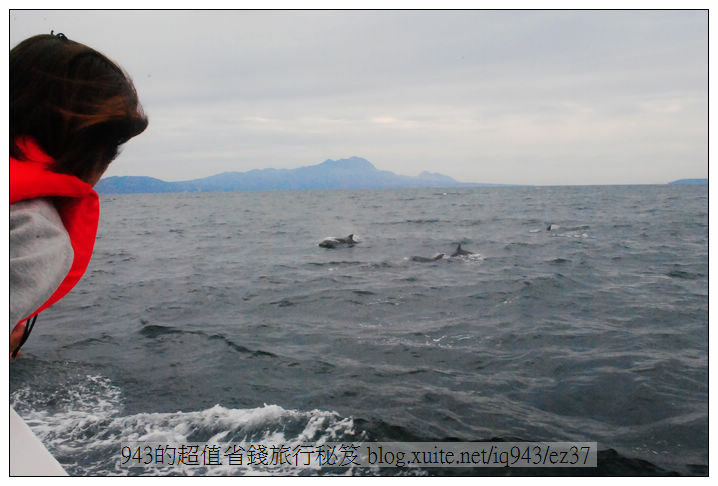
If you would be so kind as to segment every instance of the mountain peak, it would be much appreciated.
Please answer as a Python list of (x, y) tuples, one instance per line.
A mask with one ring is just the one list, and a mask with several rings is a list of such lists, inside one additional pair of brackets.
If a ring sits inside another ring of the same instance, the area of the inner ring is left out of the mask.
[(230, 172), (193, 180), (177, 182), (169, 182), (143, 177), (113, 177), (103, 178), (94, 189), (99, 193), (148, 192), (202, 192), (225, 191), (261, 190), (354, 189), (373, 189), (470, 186), (474, 184), (459, 183), (447, 176), (425, 172), (419, 177), (402, 176), (389, 171), (379, 170), (369, 161), (361, 157), (354, 156), (337, 160), (329, 159), (319, 164), (291, 169), (257, 169), (246, 172)]
[(427, 171), (423, 171), (419, 174), (418, 178), (426, 180), (438, 181), (436, 182), (442, 181), (450, 183), (455, 183), (456, 181), (452, 178), (448, 176), (438, 173), (432, 173)]
[(351, 156), (353, 157), (336, 160), (329, 159), (320, 164), (319, 165), (325, 168), (360, 170), (376, 170), (376, 167), (372, 163), (365, 159), (357, 156)]

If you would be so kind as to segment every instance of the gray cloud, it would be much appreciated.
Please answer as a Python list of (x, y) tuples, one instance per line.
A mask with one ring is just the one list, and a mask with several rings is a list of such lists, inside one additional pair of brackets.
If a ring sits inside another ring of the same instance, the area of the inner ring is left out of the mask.
[(364, 156), (383, 169), (413, 175), (423, 170), (440, 171), (461, 180), (543, 184), (659, 183), (683, 177), (707, 177), (707, 14), (699, 11), (546, 11), (229, 11), (119, 11), (13, 11), (10, 16), (11, 46), (31, 35), (56, 30), (107, 53), (132, 75), (152, 124), (146, 133), (129, 143), (107, 175), (148, 175), (168, 180), (182, 180), (228, 171), (267, 167), (294, 167), (352, 155)]

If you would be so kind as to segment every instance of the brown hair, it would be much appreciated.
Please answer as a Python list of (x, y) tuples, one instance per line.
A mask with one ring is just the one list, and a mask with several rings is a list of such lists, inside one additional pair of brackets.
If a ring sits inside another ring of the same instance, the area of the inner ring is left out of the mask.
[(131, 79), (122, 69), (102, 54), (87, 46), (68, 39), (62, 34), (36, 36), (26, 39), (11, 50), (9, 58), (9, 87), (10, 155), (22, 161), (25, 157), (17, 143), (19, 137), (30, 136), (56, 161), (53, 168), (56, 172), (72, 174), (86, 181), (105, 170), (118, 153), (119, 146), (145, 130), (148, 121), (143, 112)]

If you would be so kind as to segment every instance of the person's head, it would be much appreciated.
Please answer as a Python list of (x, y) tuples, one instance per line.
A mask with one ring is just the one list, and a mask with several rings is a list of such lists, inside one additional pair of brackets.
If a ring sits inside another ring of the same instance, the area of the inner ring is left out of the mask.
[(87, 46), (68, 39), (63, 34), (35, 36), (25, 40), (12, 49), (9, 56), (10, 126), (10, 155), (21, 160), (26, 159), (18, 143), (19, 137), (31, 137), (49, 155), (55, 160), (53, 171), (74, 175), (94, 185), (110, 163), (118, 154), (119, 146), (144, 131), (148, 123), (138, 99), (136, 91), (130, 77), (119, 67), (102, 54)]

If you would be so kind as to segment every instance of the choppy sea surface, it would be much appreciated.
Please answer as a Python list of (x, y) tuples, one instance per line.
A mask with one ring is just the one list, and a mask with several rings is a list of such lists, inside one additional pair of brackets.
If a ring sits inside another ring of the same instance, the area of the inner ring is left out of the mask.
[[(71, 475), (169, 474), (162, 466), (123, 468), (119, 445), (131, 441), (260, 441), (293, 445), (308, 441), (597, 441), (598, 467), (578, 474), (708, 474), (708, 186), (518, 187), (361, 191), (310, 191), (130, 195), (103, 195), (101, 221), (94, 256), (86, 275), (71, 294), (41, 315), (20, 359), (11, 365), (11, 403)], [(403, 474), (395, 470), (197, 469), (186, 474)], [(567, 474), (564, 469), (413, 469), (410, 474)], [(317, 246), (325, 237), (350, 235), (361, 241), (355, 247), (328, 249)], [(430, 257), (440, 251), (447, 256), (432, 263), (412, 261), (411, 256)], [(458, 243), (475, 254), (450, 258)]]

